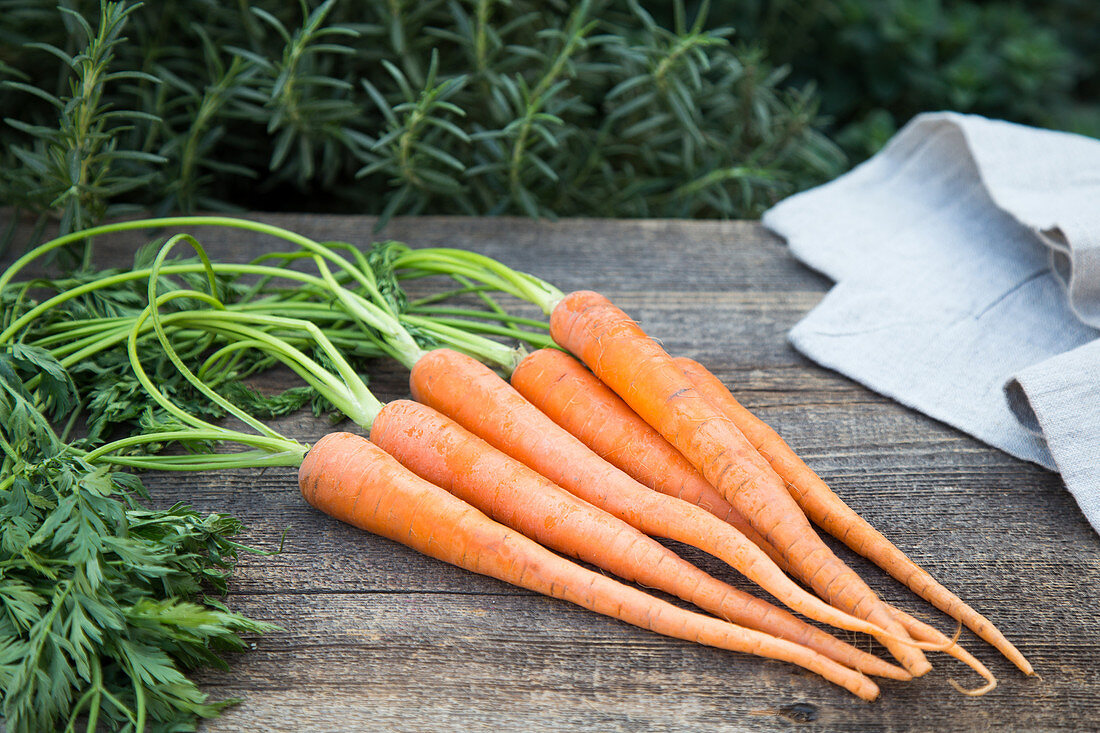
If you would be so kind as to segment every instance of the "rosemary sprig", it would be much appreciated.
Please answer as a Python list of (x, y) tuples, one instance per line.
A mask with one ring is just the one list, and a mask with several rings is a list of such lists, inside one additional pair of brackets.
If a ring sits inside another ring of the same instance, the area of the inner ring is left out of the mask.
[[(154, 77), (137, 70), (112, 68), (125, 38), (122, 33), (129, 16), (141, 6), (102, 2), (96, 29), (84, 16), (64, 5), (58, 10), (75, 24), (84, 46), (73, 55), (50, 43), (31, 43), (26, 46), (38, 50), (40, 58), (48, 54), (60, 59), (70, 78), (68, 92), (57, 96), (35, 85), (19, 81), (3, 82), (10, 88), (30, 94), (52, 107), (56, 122), (51, 126), (6, 117), (7, 124), (28, 136), (33, 143), (12, 145), (9, 153), (22, 164), (18, 173), (7, 175), (6, 199), (34, 210), (54, 212), (60, 219), (60, 228), (66, 232), (86, 227), (109, 215), (123, 212), (121, 196), (148, 183), (153, 177), (151, 166), (166, 161), (161, 156), (119, 146), (120, 135), (129, 130), (135, 120), (158, 121), (154, 115), (134, 109), (118, 108), (110, 101), (109, 88), (125, 80), (159, 81)], [(90, 251), (85, 249), (85, 263)]]

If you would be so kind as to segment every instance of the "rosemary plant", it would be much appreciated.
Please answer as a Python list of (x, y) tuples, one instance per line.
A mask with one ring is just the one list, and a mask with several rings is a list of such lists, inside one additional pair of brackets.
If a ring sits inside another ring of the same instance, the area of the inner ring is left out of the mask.
[(0, 36), (0, 100), (7, 122), (0, 126), (0, 201), (61, 221), (62, 234), (87, 226), (130, 206), (165, 213), (241, 208), (335, 210), (390, 216), (417, 212), (546, 216), (748, 216), (786, 193), (823, 180), (840, 169), (841, 157), (820, 131), (813, 93), (784, 88), (783, 78), (756, 49), (731, 43), (733, 29), (709, 27), (705, 2), (689, 19), (682, 0), (668, 28), (633, 0), (588, 0), (574, 5), (530, 0), (359, 4), (343, 0), (225, 4), (202, 0), (141, 4), (101, 1), (52, 7), (54, 0), (3, 0)]

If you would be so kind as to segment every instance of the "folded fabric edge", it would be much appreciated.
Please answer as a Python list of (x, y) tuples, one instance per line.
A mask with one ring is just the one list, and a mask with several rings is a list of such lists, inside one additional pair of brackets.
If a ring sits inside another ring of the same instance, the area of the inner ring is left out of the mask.
[(1022, 386), (1015, 376), (1004, 385), (1003, 390), (1010, 410), (1023, 427), (1036, 436), (1042, 436), (1042, 428)]
[(1100, 423), (1081, 419), (1081, 415), (1100, 415), (1100, 338), (1085, 345), (1024, 370), (1004, 386), (1007, 394), (1014, 394), (1026, 404), (1021, 407), (1041, 429), (1053, 458), (1069, 492), (1073, 495), (1086, 519), (1100, 533)]
[[(1091, 278), (1082, 278), (1082, 269), (1093, 277), (1100, 273), (1100, 261), (1094, 245), (1090, 247), (1076, 237), (1095, 240), (1095, 235), (1084, 236), (1089, 230), (1077, 216), (1067, 216), (1064, 210), (1059, 216), (1047, 211), (1042, 218), (1035, 211), (1019, 210), (1013, 203), (1003, 183), (991, 178), (988, 169), (995, 166), (991, 154), (978, 135), (982, 129), (999, 131), (999, 135), (1034, 135), (1044, 139), (1060, 139), (1067, 145), (1075, 145), (1077, 154), (1091, 153), (1088, 159), (1095, 160), (1100, 149), (1100, 141), (1073, 133), (1032, 127), (972, 114), (948, 113), (965, 141), (967, 150), (975, 165), (979, 182), (988, 194), (993, 205), (1034, 234), (1035, 240), (1050, 250), (1050, 259), (1071, 310), (1081, 323), (1100, 329), (1100, 302), (1096, 301), (1097, 288), (1086, 287)], [(1067, 226), (1072, 222), (1075, 236), (1069, 236)], [(1093, 229), (1099, 221), (1094, 217), (1089, 224)], [(1086, 290), (1094, 293), (1091, 299), (1085, 296)], [(1022, 138), (1014, 141), (1018, 146), (1023, 144)]]

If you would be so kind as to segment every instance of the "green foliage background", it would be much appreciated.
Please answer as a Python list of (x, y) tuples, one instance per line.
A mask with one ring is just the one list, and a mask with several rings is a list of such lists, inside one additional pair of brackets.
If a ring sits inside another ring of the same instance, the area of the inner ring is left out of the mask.
[(0, 0), (0, 111), (0, 201), (59, 219), (67, 231), (135, 207), (156, 211), (278, 209), (393, 214), (431, 213), (618, 216), (751, 217), (784, 195), (826, 180), (872, 152), (912, 115), (925, 110), (955, 109), (1099, 135), (1100, 4), (1087, 0), (961, 2), (957, 0), (751, 0), (717, 5), (600, 0), (579, 3), (526, 0), (259, 1), (178, 0), (141, 5), (59, 0)]
[(1092, 0), (1046, 0), (1041, 3), (1016, 0), (805, 0), (743, 0), (715, 5), (711, 20), (735, 26), (740, 34), (766, 48), (770, 62), (791, 66), (793, 81), (816, 81), (822, 110), (832, 120), (828, 130), (856, 162), (878, 149), (901, 124), (922, 111), (950, 109), (1100, 137), (1100, 4)]
[(10, 80), (0, 99), (9, 121), (2, 136), (4, 198), (27, 208), (60, 211), (65, 229), (90, 223), (128, 203), (163, 211), (242, 208), (408, 213), (646, 216), (734, 216), (751, 214), (783, 194), (822, 180), (840, 169), (841, 155), (816, 127), (816, 105), (810, 92), (788, 89), (759, 51), (732, 45), (728, 29), (705, 27), (705, 12), (677, 13), (663, 25), (635, 3), (597, 0), (576, 4), (517, 0), (292, 3), (288, 2), (229, 3), (195, 0), (128, 6), (66, 0), (60, 13), (50, 0), (2, 0), (1, 57)]

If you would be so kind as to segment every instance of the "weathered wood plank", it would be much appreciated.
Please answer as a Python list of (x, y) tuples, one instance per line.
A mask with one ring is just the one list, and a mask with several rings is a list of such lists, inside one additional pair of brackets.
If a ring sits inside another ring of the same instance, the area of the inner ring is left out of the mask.
[[(1100, 582), (1100, 543), (1055, 475), (1007, 456), (806, 361), (785, 343), (785, 332), (827, 291), (828, 282), (793, 261), (779, 242), (754, 223), (482, 220), (427, 217), (395, 221), (380, 234), (368, 218), (264, 215), (265, 219), (319, 238), (364, 243), (387, 236), (419, 245), (453, 245), (481, 251), (568, 288), (588, 287), (605, 291), (669, 348), (707, 363), (859, 511), (920, 563), (996, 622), (1034, 662), (1045, 679), (1027, 680), (967, 632), (962, 639), (1002, 680), (997, 691), (979, 700), (962, 699), (946, 683), (950, 676), (969, 683), (964, 668), (936, 654), (930, 676), (908, 684), (885, 683), (881, 700), (868, 706), (799, 669), (665, 639), (428, 559), (405, 548), (332, 521), (302, 503), (290, 470), (148, 478), (158, 502), (187, 501), (204, 510), (230, 511), (247, 522), (245, 541), (271, 548), (288, 528), (282, 555), (243, 558), (228, 599), (229, 606), (287, 628), (256, 641), (256, 651), (234, 657), (229, 671), (202, 673), (212, 695), (244, 697), (243, 703), (206, 727), (209, 731), (306, 730), (846, 730), (1095, 730), (1100, 714), (1100, 642), (1094, 628)], [(206, 230), (198, 233), (216, 256), (245, 259), (277, 245), (252, 235)], [(948, 630), (952, 626), (866, 562), (852, 563), (883, 596)], [(379, 364), (371, 383), (383, 399), (407, 396), (404, 372)], [(298, 414), (279, 423), (288, 434), (310, 442), (330, 429), (326, 422)], [(105, 262), (124, 262), (140, 235), (101, 242)], [(672, 545), (687, 558), (722, 578), (744, 586), (716, 561), (690, 548)]]

